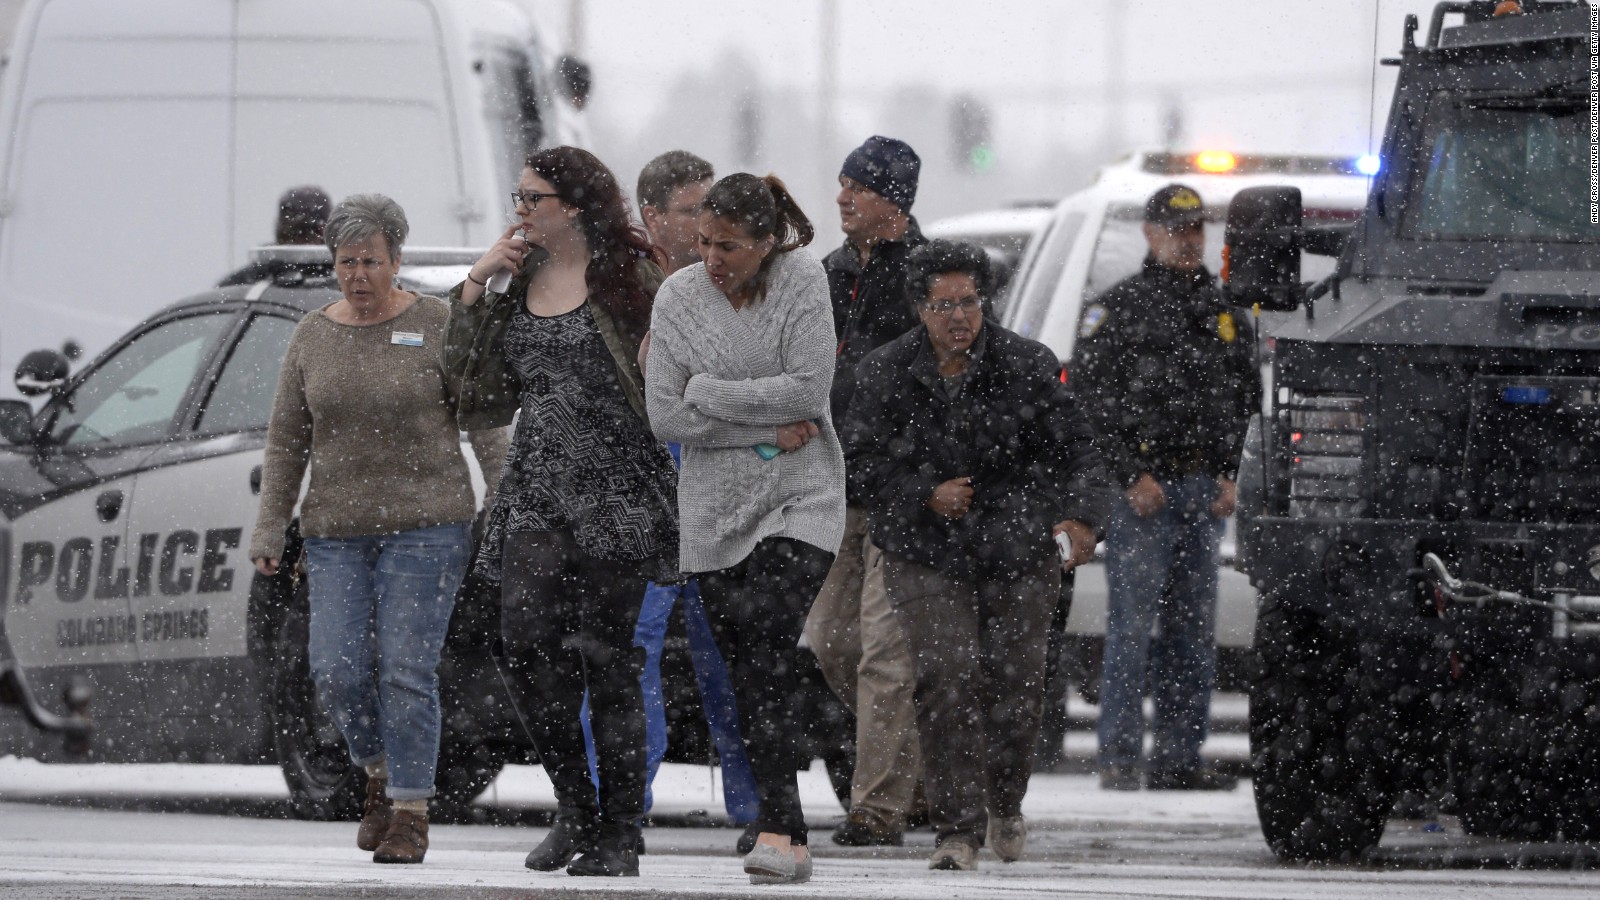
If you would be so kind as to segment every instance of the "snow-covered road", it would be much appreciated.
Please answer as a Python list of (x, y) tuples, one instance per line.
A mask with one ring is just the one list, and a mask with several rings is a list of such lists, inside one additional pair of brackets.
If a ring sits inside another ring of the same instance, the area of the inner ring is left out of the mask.
[[(640, 879), (582, 881), (524, 870), (521, 858), (544, 830), (526, 825), (434, 825), (427, 863), (416, 867), (378, 867), (353, 846), (353, 825), (270, 819), (282, 801), (282, 783), (272, 768), (205, 766), (54, 766), (0, 759), (0, 895), (48, 898), (104, 897), (514, 897), (629, 896), (716, 898), (785, 895), (825, 898), (1030, 898), (1051, 897), (1328, 898), (1593, 897), (1600, 889), (1590, 849), (1486, 844), (1460, 835), (1449, 823), (1394, 822), (1374, 863), (1360, 866), (1285, 867), (1274, 862), (1258, 835), (1248, 786), (1223, 794), (1102, 793), (1088, 776), (1038, 775), (1026, 811), (1035, 825), (1027, 860), (1006, 866), (985, 853), (978, 873), (936, 873), (924, 868), (932, 834), (914, 833), (905, 847), (879, 853), (834, 848), (821, 831), (839, 816), (821, 772), (803, 774), (803, 795), (818, 830), (816, 879), (806, 887), (753, 889), (731, 851), (737, 832), (726, 828), (651, 827)], [(505, 822), (536, 820), (550, 797), (540, 769), (513, 767), (484, 800), (488, 819)], [(657, 784), (659, 811), (676, 821), (713, 795), (705, 768), (669, 766)], [(202, 800), (204, 809), (257, 815), (156, 811)], [(111, 797), (90, 804), (70, 798)]]

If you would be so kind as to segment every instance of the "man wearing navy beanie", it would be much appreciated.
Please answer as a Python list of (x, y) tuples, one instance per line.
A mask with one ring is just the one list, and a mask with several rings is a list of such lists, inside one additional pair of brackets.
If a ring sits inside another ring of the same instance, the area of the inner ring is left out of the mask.
[[(843, 544), (808, 618), (805, 633), (831, 689), (857, 716), (857, 757), (849, 816), (833, 833), (834, 842), (851, 846), (900, 844), (922, 771), (913, 697), (913, 674), (909, 649), (884, 590), (878, 552), (867, 536), (867, 509), (847, 490), (847, 526)], [(910, 212), (917, 192), (921, 160), (908, 143), (874, 135), (847, 156), (840, 170), (837, 202), (845, 243), (823, 260), (831, 291), (838, 345), (831, 406), (834, 422), (842, 422), (855, 388), (855, 366), (869, 352), (901, 336), (920, 322), (905, 294), (906, 263), (912, 250), (926, 242)]]

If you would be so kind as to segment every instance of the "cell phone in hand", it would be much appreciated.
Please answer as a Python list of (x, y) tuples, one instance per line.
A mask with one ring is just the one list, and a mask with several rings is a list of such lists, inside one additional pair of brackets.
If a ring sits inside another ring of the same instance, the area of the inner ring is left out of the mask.
[(770, 461), (782, 453), (782, 450), (776, 445), (768, 443), (761, 443), (753, 446), (754, 451), (764, 460)]
[(1064, 565), (1071, 562), (1074, 554), (1074, 548), (1071, 536), (1068, 532), (1062, 531), (1054, 535), (1054, 540), (1057, 546), (1061, 561)]
[[(512, 278), (515, 272), (509, 268), (498, 272), (488, 278), (485, 288), (489, 293), (504, 294), (509, 287)], [(516, 233), (526, 243), (525, 232), (520, 230)]]

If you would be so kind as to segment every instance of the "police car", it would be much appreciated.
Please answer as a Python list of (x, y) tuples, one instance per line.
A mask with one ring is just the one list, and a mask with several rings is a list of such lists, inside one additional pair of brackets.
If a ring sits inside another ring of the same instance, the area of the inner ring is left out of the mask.
[[(173, 304), (142, 323), (71, 378), (64, 359), (50, 352), (34, 353), (17, 374), (20, 391), (49, 395), (37, 413), (18, 399), (0, 403), (0, 608), (16, 668), (48, 714), (71, 716), (62, 697), (68, 687), (92, 690), (95, 730), (89, 748), (92, 760), (111, 762), (277, 763), (283, 769), (298, 814), (342, 818), (357, 809), (359, 778), (311, 686), (305, 654), (307, 615), (304, 587), (287, 571), (277, 579), (258, 576), (245, 553), (257, 510), (267, 425), (281, 361), (299, 318), (339, 298), (323, 247), (257, 250), (256, 260), (286, 263), (274, 280), (215, 290)], [(468, 801), (527, 746), (508, 711), (492, 701), (501, 693), (485, 645), (494, 631), (482, 592), (463, 591), (441, 673), (447, 714), (438, 784), (442, 801)], [(408, 248), (400, 278), (409, 289), (438, 294), (459, 280), (479, 251)], [(0, 752), (51, 760), (63, 757), (61, 742), (24, 725), (19, 714), (0, 706)], [(478, 492), (483, 481), (468, 454)]]
[(921, 231), (929, 238), (975, 243), (984, 248), (989, 255), (997, 278), (995, 309), (1003, 311), (1007, 294), (1018, 266), (1031, 243), (1050, 223), (1053, 204), (1033, 203), (1029, 202), (1005, 208), (986, 210), (940, 219), (923, 226)]
[[(1229, 202), (1243, 188), (1285, 183), (1301, 188), (1307, 224), (1335, 225), (1355, 222), (1364, 206), (1370, 176), (1376, 172), (1375, 157), (1242, 154), (1217, 149), (1194, 152), (1137, 152), (1100, 170), (1090, 186), (1065, 198), (1055, 206), (1041, 235), (1033, 241), (1019, 266), (1001, 322), (1008, 328), (1048, 345), (1066, 365), (1077, 337), (1099, 327), (1105, 314), (1092, 299), (1137, 270), (1148, 250), (1141, 231), (1144, 201), (1156, 190), (1175, 181), (1198, 192), (1205, 206), (1206, 267), (1214, 274), (1220, 273), (1224, 223)], [(1254, 629), (1256, 592), (1245, 576), (1226, 564), (1221, 570), (1216, 626), (1221, 684), (1226, 688), (1239, 687)], [(1105, 628), (1106, 587), (1104, 566), (1096, 562), (1079, 570), (1068, 631), (1077, 676), (1091, 698), (1096, 688)], [(1303, 276), (1314, 281), (1333, 271), (1333, 259), (1309, 255), (1302, 262)], [(1224, 562), (1232, 561), (1233, 532), (1231, 521), (1223, 548)]]

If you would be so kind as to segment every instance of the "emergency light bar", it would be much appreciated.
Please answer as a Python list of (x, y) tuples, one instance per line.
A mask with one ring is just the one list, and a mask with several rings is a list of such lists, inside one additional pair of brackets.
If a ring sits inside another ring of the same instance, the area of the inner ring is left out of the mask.
[[(406, 267), (429, 266), (470, 266), (482, 256), (483, 250), (474, 248), (434, 247), (419, 247), (405, 246), (403, 250), (403, 262)], [(293, 264), (319, 264), (332, 265), (332, 256), (327, 247), (320, 245), (269, 245), (253, 248), (249, 253), (250, 263), (277, 261)]]
[(1221, 174), (1228, 175), (1256, 175), (1267, 174), (1352, 176), (1363, 177), (1371, 175), (1372, 161), (1359, 157), (1296, 155), (1238, 154), (1221, 150), (1207, 150), (1193, 153), (1151, 152), (1143, 154), (1141, 169), (1147, 173), (1167, 176)]

